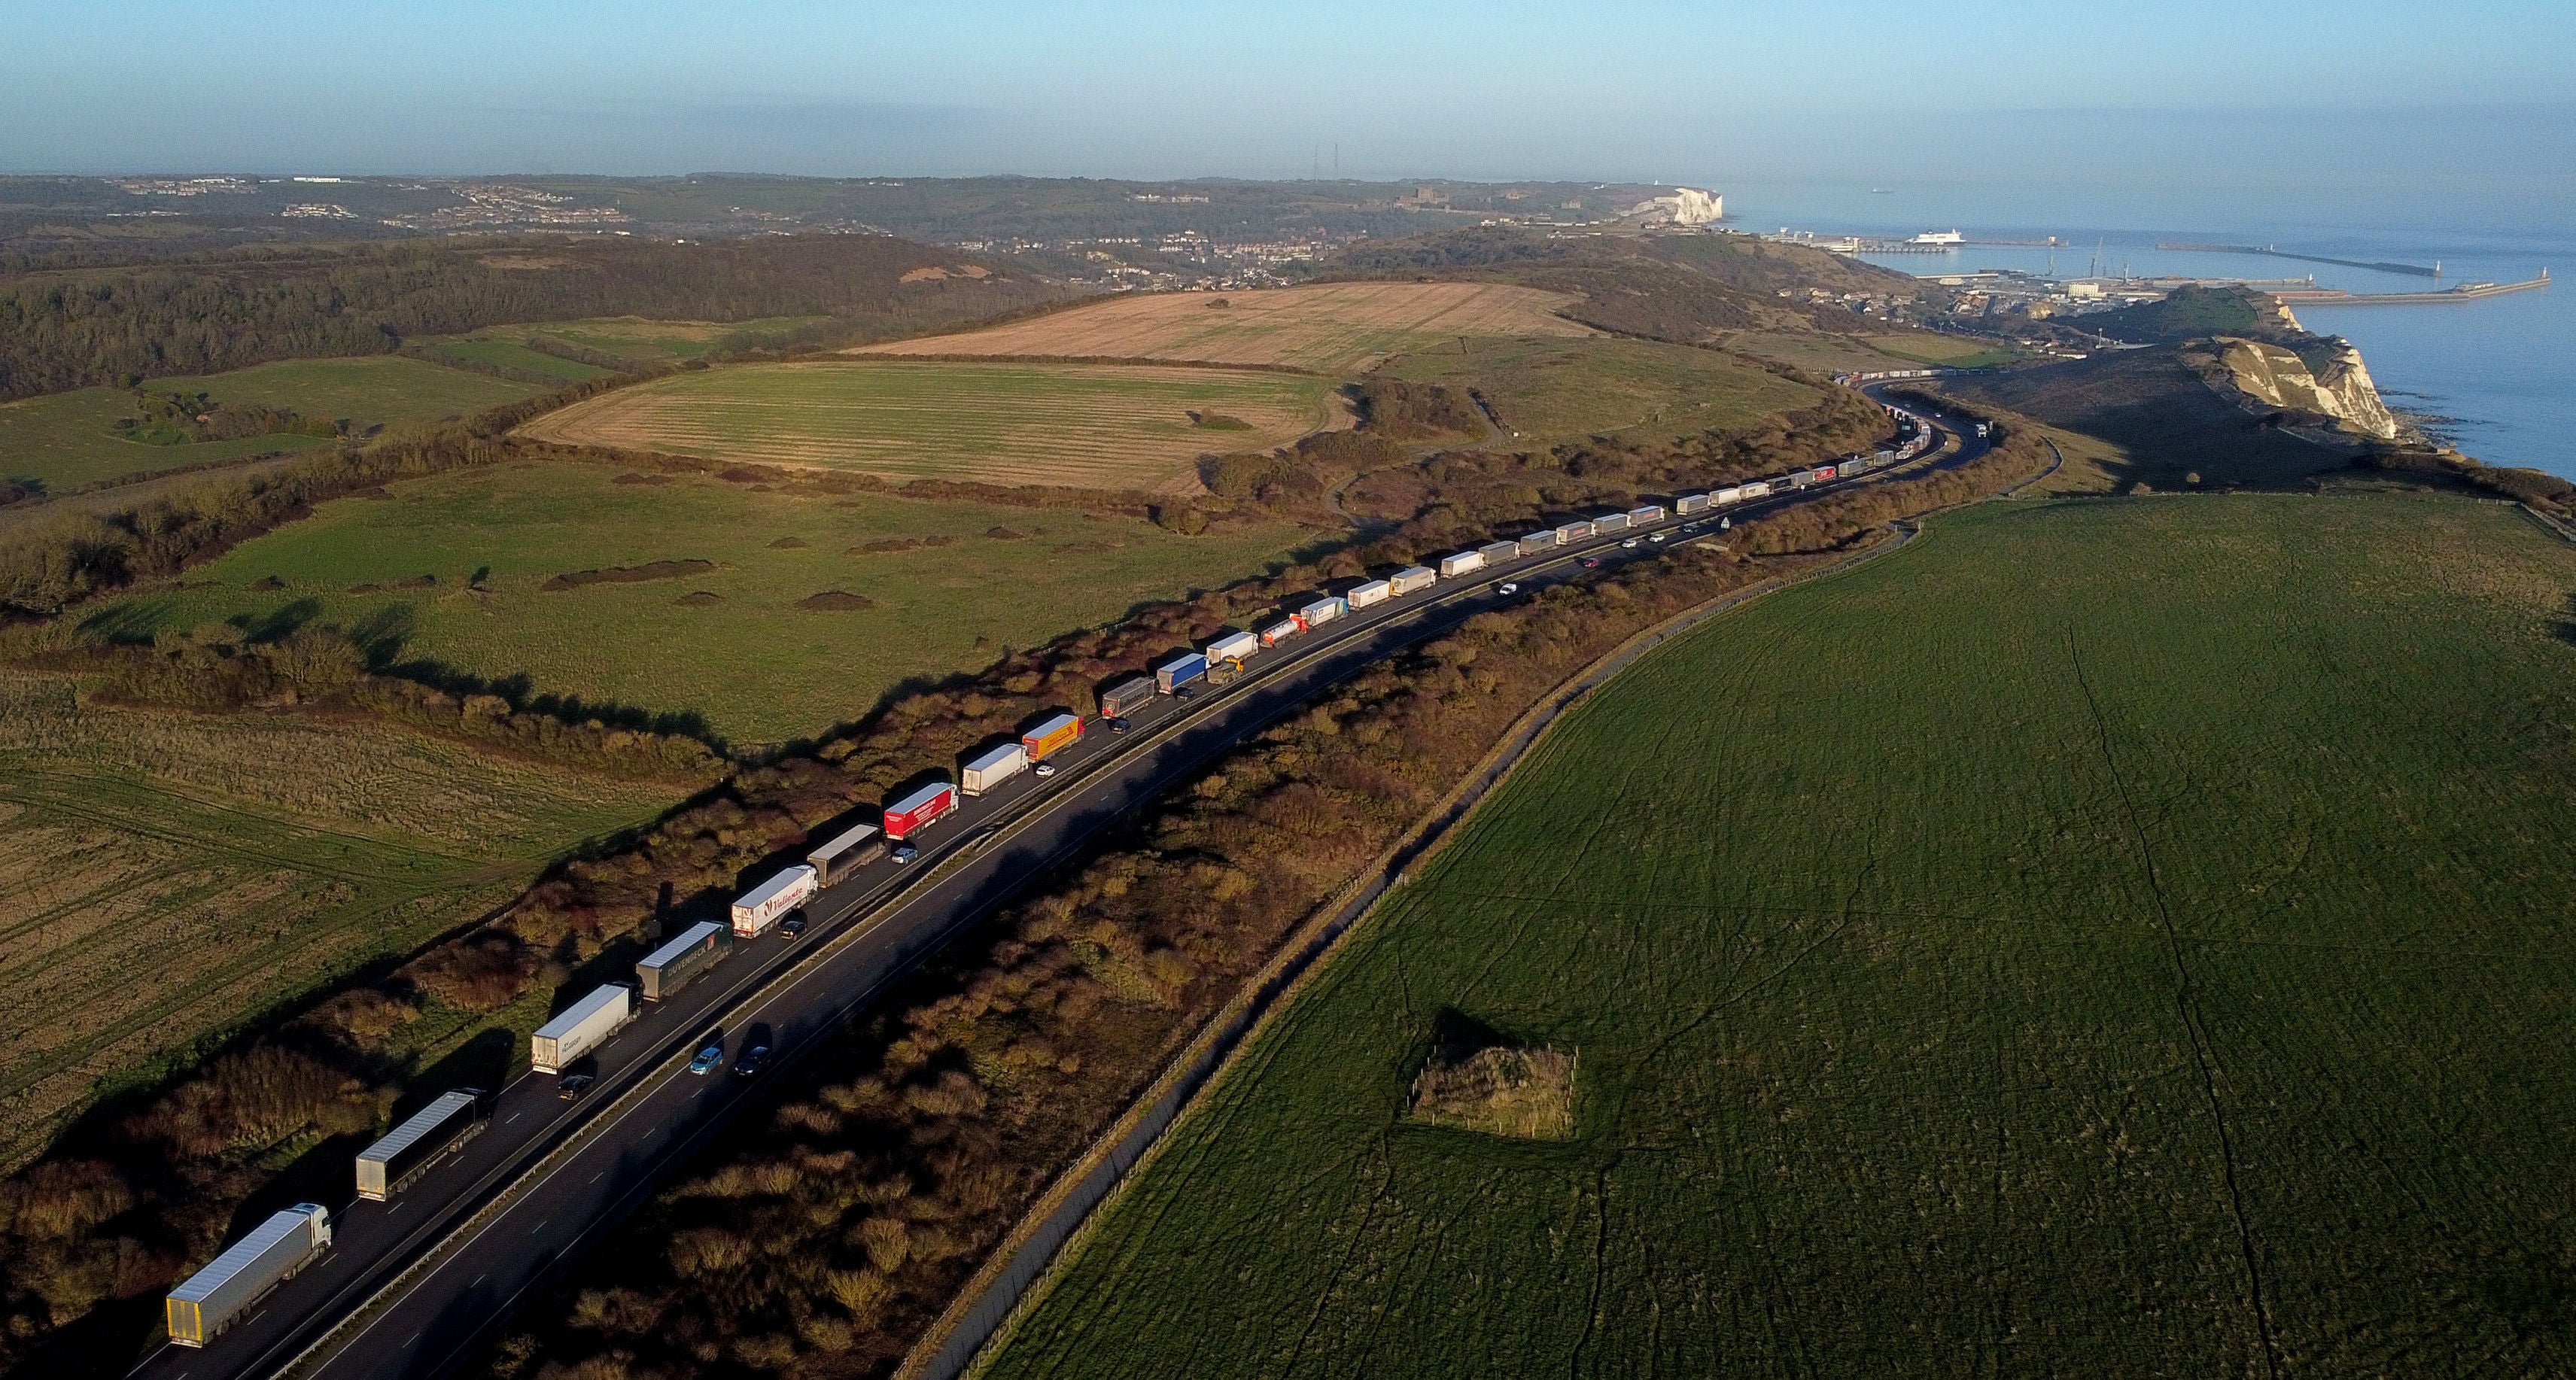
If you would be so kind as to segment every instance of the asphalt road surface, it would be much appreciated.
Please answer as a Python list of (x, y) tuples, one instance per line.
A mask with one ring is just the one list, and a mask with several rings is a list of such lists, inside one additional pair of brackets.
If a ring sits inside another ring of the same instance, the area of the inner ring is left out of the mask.
[[(332, 1201), (335, 1245), (204, 1349), (159, 1346), (130, 1373), (134, 1380), (230, 1380), (271, 1375), (296, 1359), (540, 1164), (543, 1172), (308, 1361), (307, 1373), (336, 1380), (429, 1380), (470, 1359), (537, 1288), (649, 1196), (664, 1177), (746, 1108), (760, 1105), (781, 1070), (824, 1041), (918, 963), (1131, 810), (1359, 669), (1543, 586), (1662, 554), (1668, 545), (1716, 531), (1720, 519), (1768, 512), (1876, 477), (1866, 475), (1520, 558), (1354, 614), (1256, 656), (1233, 684), (1200, 688), (1187, 703), (1164, 695), (1129, 716), (1124, 734), (1091, 723), (1077, 745), (1054, 754), (1055, 777), (1022, 773), (915, 837), (922, 855), (908, 866), (880, 858), (806, 906), (812, 927), (801, 939), (753, 938), (666, 1003), (654, 1003), (592, 1056), (597, 1083), (578, 1100), (561, 1099), (554, 1075), (523, 1074), (494, 1096), (489, 1128), (386, 1202)], [(1970, 428), (1948, 424), (1951, 452), (1934, 451), (1931, 467), (1955, 467), (1987, 449)], [(678, 1058), (707, 1041), (724, 1045), (726, 1062), (712, 1074), (688, 1074)], [(734, 1060), (755, 1042), (773, 1050), (759, 1076), (737, 1076)]]

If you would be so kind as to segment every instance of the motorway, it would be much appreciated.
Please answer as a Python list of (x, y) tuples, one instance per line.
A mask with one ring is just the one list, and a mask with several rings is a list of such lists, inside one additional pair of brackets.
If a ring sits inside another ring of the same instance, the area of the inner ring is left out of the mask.
[[(1662, 554), (1666, 545), (1616, 534), (1510, 561), (1352, 615), (1255, 657), (1238, 680), (1185, 702), (1163, 695), (1131, 715), (1123, 735), (1092, 725), (1078, 744), (1051, 756), (1061, 770), (1046, 780), (1025, 772), (928, 829), (910, 866), (880, 858), (805, 907), (812, 926), (802, 939), (756, 938), (668, 1002), (652, 1004), (596, 1055), (598, 1084), (580, 1101), (560, 1100), (554, 1077), (523, 1073), (495, 1096), (489, 1128), (386, 1203), (333, 1201), (334, 1246), (204, 1349), (158, 1346), (129, 1373), (133, 1380), (223, 1380), (271, 1376), (301, 1359), (299, 1374), (342, 1380), (381, 1376), (429, 1380), (470, 1359), (553, 1272), (599, 1239), (737, 1115), (759, 1105), (784, 1068), (825, 1042), (914, 966), (1132, 810), (1370, 663), (1438, 636), (1477, 613), (1517, 599), (1497, 587), (1510, 581), (1527, 590), (1585, 576), (1587, 558), (1606, 569)], [(1701, 533), (1716, 532), (1718, 518), (1760, 514), (1881, 477), (1877, 471), (1694, 517)], [(1950, 424), (1947, 441), (1907, 471), (1958, 466), (1987, 449), (1970, 428)], [(714, 1030), (726, 1047), (729, 1063), (715, 1075), (688, 1075), (681, 1061)], [(772, 1046), (770, 1065), (758, 1078), (735, 1078), (729, 1058), (755, 1042)], [(1649, 530), (1679, 541), (1682, 520)], [(376, 1306), (345, 1328), (341, 1322), (373, 1299)]]

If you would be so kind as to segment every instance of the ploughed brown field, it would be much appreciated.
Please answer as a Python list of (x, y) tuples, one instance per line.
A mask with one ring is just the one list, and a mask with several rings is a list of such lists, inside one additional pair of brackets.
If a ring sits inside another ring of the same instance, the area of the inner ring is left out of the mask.
[(1556, 313), (1574, 299), (1561, 294), (1507, 284), (1469, 283), (1354, 282), (1255, 291), (1128, 296), (990, 328), (869, 346), (851, 353), (888, 355), (974, 355), (1141, 359), (1245, 365), (1278, 365), (1336, 374), (1367, 368), (1378, 356), (1432, 348), (1468, 337), (1589, 336), (1597, 333)]

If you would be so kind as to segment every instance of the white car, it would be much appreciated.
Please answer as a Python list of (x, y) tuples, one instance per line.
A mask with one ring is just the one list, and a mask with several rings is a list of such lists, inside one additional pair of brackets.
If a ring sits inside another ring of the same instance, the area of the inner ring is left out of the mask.
[(1660, 544), (1666, 542), (1669, 534), (1665, 533), (1656, 533), (1651, 536), (1650, 541), (1653, 543)]
[(1058, 770), (1057, 764), (1050, 762), (1039, 762), (1033, 768), (1033, 774), (1040, 778), (1052, 777)]
[(1640, 539), (1636, 537), (1631, 537), (1624, 540), (1621, 544), (1621, 549), (1631, 549), (1640, 546)]
[(1515, 582), (1505, 582), (1498, 587), (1498, 593), (1505, 596), (1516, 595), (1521, 587)]

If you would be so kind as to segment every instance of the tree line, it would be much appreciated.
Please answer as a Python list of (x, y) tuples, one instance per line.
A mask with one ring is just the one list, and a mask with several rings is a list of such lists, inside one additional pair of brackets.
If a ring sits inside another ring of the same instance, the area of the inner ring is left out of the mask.
[(146, 265), (40, 272), (0, 280), (0, 400), (159, 377), (204, 374), (280, 359), (389, 353), (416, 336), (454, 334), (499, 324), (628, 314), (718, 321), (787, 316), (834, 317), (820, 338), (872, 338), (924, 333), (1057, 299), (1062, 290), (1017, 274), (900, 282), (909, 269), (955, 261), (946, 251), (883, 236), (807, 235), (687, 244), (626, 240), (475, 240), (351, 245), (300, 250), (252, 249)]

